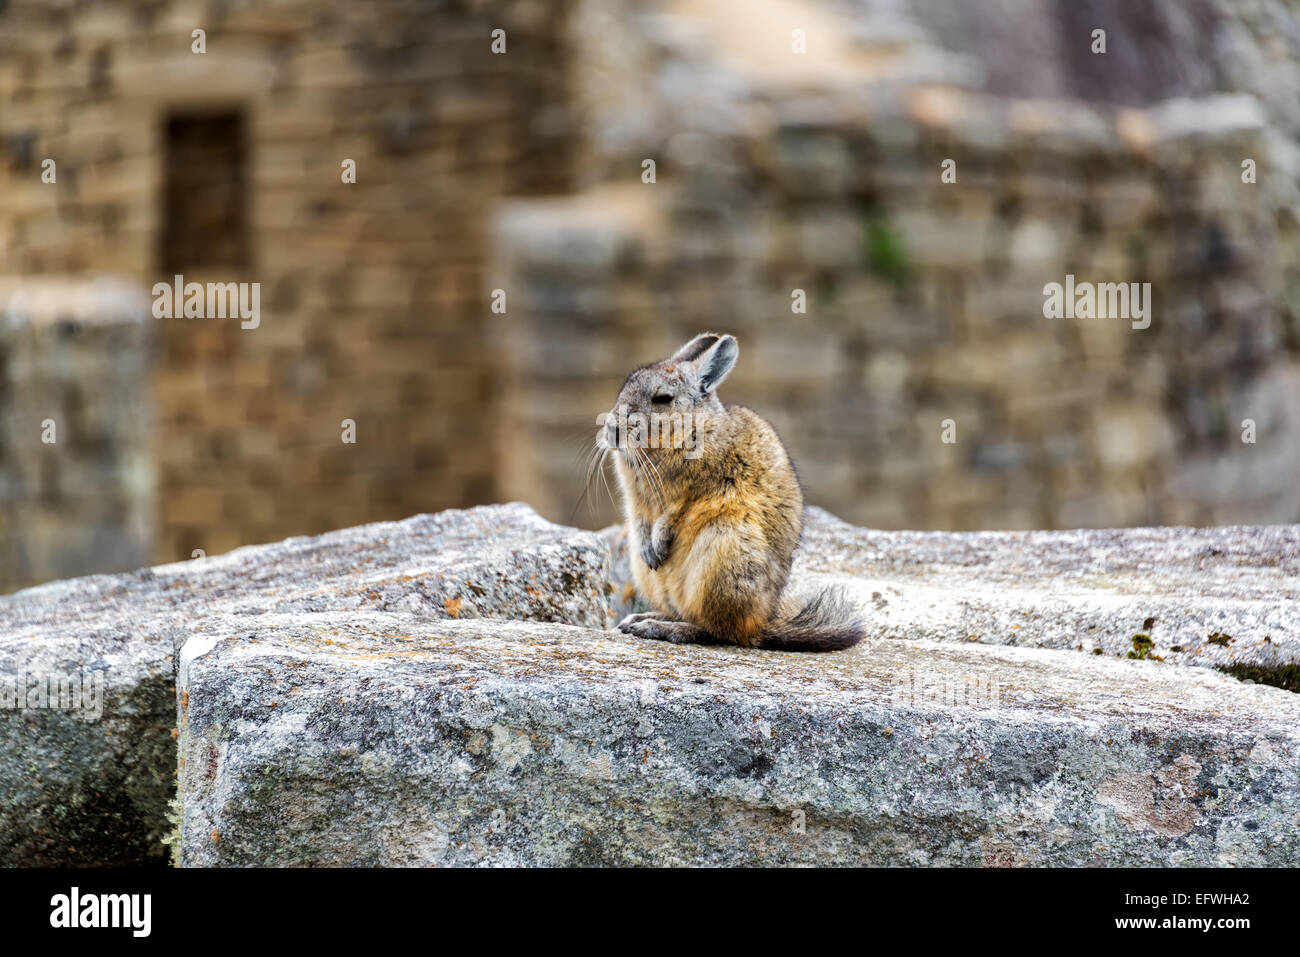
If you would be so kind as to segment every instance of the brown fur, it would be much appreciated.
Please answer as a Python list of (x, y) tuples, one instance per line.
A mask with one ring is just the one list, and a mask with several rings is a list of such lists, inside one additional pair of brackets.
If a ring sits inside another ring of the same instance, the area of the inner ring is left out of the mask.
[[(752, 409), (718, 402), (715, 391), (738, 354), (732, 337), (704, 333), (666, 361), (635, 371), (627, 380), (615, 408), (643, 412), (690, 412), (694, 457), (683, 447), (629, 448), (630, 436), (625, 435), (614, 458), (629, 531), (632, 574), (638, 590), (657, 611), (624, 619), (619, 628), (636, 635), (679, 642), (710, 642), (794, 650), (833, 650), (854, 644), (862, 631), (838, 602), (818, 598), (801, 610), (784, 593), (802, 526), (803, 496), (793, 465), (775, 430)], [(654, 395), (672, 397), (671, 406), (653, 402)]]

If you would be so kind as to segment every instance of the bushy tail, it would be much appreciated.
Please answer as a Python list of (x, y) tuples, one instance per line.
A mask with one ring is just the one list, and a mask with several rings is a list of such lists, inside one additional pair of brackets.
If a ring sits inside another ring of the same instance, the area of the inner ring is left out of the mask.
[(820, 592), (793, 614), (779, 618), (763, 635), (759, 645), (763, 649), (802, 652), (822, 652), (842, 650), (857, 644), (865, 635), (858, 609), (848, 600), (840, 587), (828, 587)]

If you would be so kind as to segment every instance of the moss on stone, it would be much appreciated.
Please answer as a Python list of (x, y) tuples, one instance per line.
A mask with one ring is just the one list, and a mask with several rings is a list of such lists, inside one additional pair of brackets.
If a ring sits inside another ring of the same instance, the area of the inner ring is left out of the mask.
[(864, 250), (867, 263), (873, 272), (897, 284), (903, 283), (906, 279), (909, 271), (905, 247), (901, 236), (884, 218), (872, 216), (867, 219), (864, 238)]
[(1153, 659), (1158, 660), (1163, 660), (1151, 654), (1154, 648), (1154, 642), (1147, 633), (1136, 633), (1132, 639), (1132, 649), (1127, 654), (1128, 659), (1143, 660)]
[(1281, 688), (1288, 691), (1300, 693), (1300, 665), (1290, 664), (1267, 667), (1242, 663), (1236, 663), (1226, 666), (1219, 666), (1218, 670), (1244, 681), (1248, 681)]

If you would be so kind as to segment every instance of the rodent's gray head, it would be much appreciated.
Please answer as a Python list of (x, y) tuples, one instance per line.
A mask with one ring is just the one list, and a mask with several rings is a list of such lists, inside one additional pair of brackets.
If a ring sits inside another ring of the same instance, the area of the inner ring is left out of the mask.
[[(735, 366), (738, 355), (738, 344), (733, 335), (704, 333), (692, 339), (669, 358), (633, 371), (625, 381), (612, 411), (605, 419), (603, 437), (610, 447), (623, 447), (627, 442), (640, 443), (640, 447), (664, 447), (654, 443), (654, 436), (666, 434), (660, 424), (678, 429), (684, 418), (687, 448), (693, 448), (694, 418), (723, 411), (715, 390)], [(637, 432), (644, 424), (650, 426), (649, 438)]]

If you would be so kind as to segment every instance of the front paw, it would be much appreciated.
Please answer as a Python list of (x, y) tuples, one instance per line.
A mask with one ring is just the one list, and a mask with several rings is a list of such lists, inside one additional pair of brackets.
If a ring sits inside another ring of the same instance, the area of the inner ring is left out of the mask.
[(652, 529), (643, 523), (641, 530), (639, 554), (644, 563), (651, 569), (655, 570), (666, 561), (670, 553), (673, 537), (671, 529), (666, 518), (662, 515), (655, 523)]
[(647, 539), (642, 539), (639, 551), (639, 555), (642, 561), (652, 570), (656, 570), (667, 558), (667, 550), (666, 548), (661, 551), (657, 549), (651, 540)]

